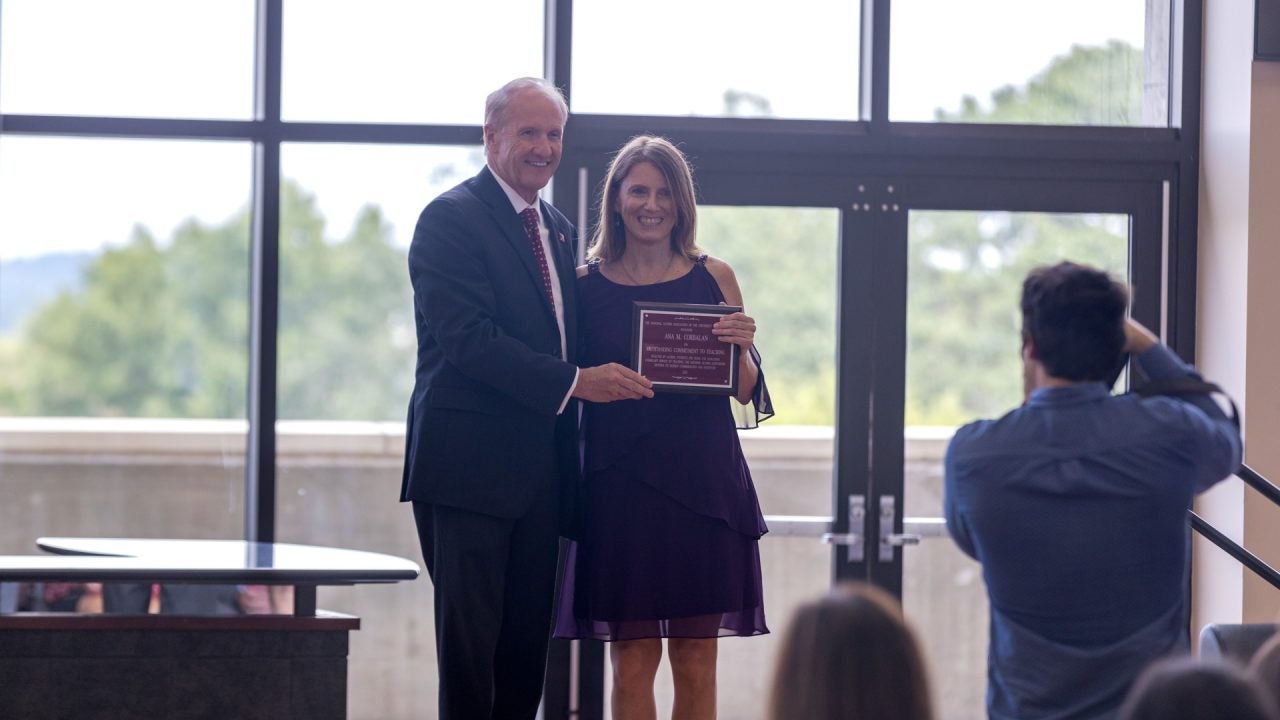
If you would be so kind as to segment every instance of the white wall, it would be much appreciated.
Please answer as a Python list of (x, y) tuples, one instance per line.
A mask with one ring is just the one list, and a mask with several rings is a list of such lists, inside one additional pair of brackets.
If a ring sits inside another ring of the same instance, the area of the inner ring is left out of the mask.
[[(1280, 307), (1280, 246), (1280, 171), (1275, 169), (1280, 160), (1280, 64), (1252, 61), (1253, 7), (1252, 0), (1207, 0), (1205, 4), (1202, 151), (1199, 215), (1199, 257), (1197, 337), (1197, 360), (1206, 376), (1224, 386), (1237, 400), (1245, 420), (1245, 461), (1264, 475), (1280, 481), (1280, 453), (1275, 446), (1280, 433), (1280, 384), (1273, 375), (1280, 355), (1280, 335), (1276, 309)], [(1276, 620), (1280, 594), (1212, 545), (1196, 537), (1194, 590), (1196, 630), (1211, 622), (1266, 622)], [(1196, 509), (1210, 521), (1273, 565), (1280, 565), (1280, 512), (1236, 480), (1229, 480), (1199, 500)]]
[[(1246, 463), (1274, 482), (1280, 482), (1280, 378), (1276, 377), (1280, 364), (1280, 286), (1276, 279), (1280, 274), (1280, 62), (1254, 62), (1252, 69), (1249, 184), (1248, 290), (1246, 390), (1249, 409), (1245, 440)], [(1245, 538), (1247, 546), (1274, 567), (1280, 567), (1280, 510), (1250, 490), (1245, 502)], [(1250, 573), (1244, 581), (1244, 619), (1261, 622), (1275, 621), (1280, 613), (1280, 592)]]
[[(1248, 249), (1248, 195), (1251, 44), (1242, 41), (1252, 37), (1252, 0), (1209, 0), (1205, 5), (1198, 265), (1197, 363), (1205, 374), (1237, 398), (1243, 413), (1246, 405), (1245, 367)], [(1200, 537), (1195, 535), (1193, 593), (1193, 630), (1211, 622), (1240, 622), (1243, 603), (1242, 576), (1239, 565)], [(1234, 539), (1244, 537), (1243, 491), (1240, 483), (1229, 479), (1199, 500), (1196, 510)]]

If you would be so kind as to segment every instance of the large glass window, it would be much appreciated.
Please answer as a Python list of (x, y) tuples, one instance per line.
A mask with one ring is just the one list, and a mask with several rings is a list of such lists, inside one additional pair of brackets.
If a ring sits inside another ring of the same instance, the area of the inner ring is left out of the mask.
[[(251, 151), (249, 144), (124, 140), (97, 140), (6, 136), (0, 140), (0, 345), (0, 472), (6, 501), (0, 504), (0, 553), (28, 554), (41, 535), (238, 537), (242, 529), (247, 366), (249, 219)], [(41, 595), (42, 608), (67, 609), (85, 590), (61, 587)]]
[[(278, 501), (265, 525), (279, 540), (366, 549), (421, 560), (410, 508), (395, 501), (402, 468), (405, 412), (417, 353), (405, 254), (421, 207), (484, 164), (479, 146), (405, 145), (405, 123), (417, 123), (413, 143), (478, 143), (485, 95), (514, 76), (549, 74), (572, 79), (573, 110), (567, 155), (645, 131), (681, 135), (696, 167), (730, 174), (740, 197), (717, 187), (716, 200), (761, 205), (701, 207), (699, 243), (733, 265), (753, 316), (778, 415), (742, 438), (764, 512), (794, 525), (828, 525), (834, 492), (865, 472), (832, 452), (897, 437), (898, 426), (849, 442), (849, 428), (884, 417), (875, 407), (837, 419), (836, 345), (851, 324), (836, 322), (842, 251), (880, 261), (879, 220), (865, 237), (839, 237), (868, 216), (848, 216), (864, 174), (910, 184), (938, 168), (961, 181), (1016, 165), (1039, 179), (1173, 178), (1197, 155), (1199, 131), (1148, 133), (1141, 149), (1087, 131), (1064, 141), (1070, 167), (1040, 158), (1034, 142), (1017, 143), (994, 165), (964, 128), (940, 127), (905, 155), (899, 142), (826, 141), (812, 123), (716, 121), (728, 117), (854, 121), (859, 118), (864, 0), (796, 0), (784, 6), (759, 0), (655, 0), (639, 11), (602, 0), (423, 3), (412, 0), (283, 0), (282, 67), (256, 67), (260, 1), (252, 0), (0, 0), (0, 449), (0, 553), (31, 553), (37, 535), (238, 537), (243, 534), (250, 318), (251, 207), (280, 211), (278, 296), (276, 375), (262, 384), (278, 393), (276, 443), (264, 445), (275, 467), (256, 476)], [(889, 114), (892, 121), (1164, 127), (1169, 116), (1169, 0), (1085, 0), (1061, 7), (1013, 0), (893, 0)], [(1128, 218), (1116, 216), (910, 211), (906, 344), (905, 508), (914, 518), (939, 514), (942, 453), (954, 425), (1018, 403), (1016, 282), (1030, 262), (1075, 256), (1124, 272)], [(352, 718), (430, 716), (436, 698), (430, 582), (321, 589), (319, 606), (362, 616), (362, 631), (352, 635), (349, 691)], [(980, 715), (986, 607), (979, 568), (943, 539), (904, 551), (904, 605), (930, 646), (943, 718)], [(758, 716), (782, 630), (796, 604), (820, 593), (832, 580), (832, 550), (797, 530), (767, 534), (761, 546), (771, 636), (722, 643), (719, 707), (726, 717)], [(251, 120), (257, 71), (281, 74), (283, 126), (168, 120)], [(280, 149), (279, 196), (252, 198), (254, 149), (269, 160)], [(92, 609), (91, 587), (37, 589), (49, 609)], [(843, 346), (876, 361), (904, 344), (846, 335)], [(869, 307), (845, 295), (844, 317), (901, 319), (901, 305)], [(1168, 251), (1184, 268), (1195, 224), (1178, 223)], [(875, 393), (898, 377), (871, 362), (854, 380)], [(545, 26), (570, 14), (573, 47), (556, 46)], [(103, 139), (124, 131), (201, 139)], [(1170, 287), (1169, 313), (1190, 306), (1184, 289)], [(989, 129), (999, 137), (1036, 138), (1035, 128)], [(892, 140), (878, 123), (861, 128), (870, 140)], [(1195, 207), (1186, 182), (1171, 206)], [(643, 37), (658, 48), (632, 53), (630, 39)], [(85, 115), (76, 122), (11, 115)], [(670, 703), (669, 675), (662, 673), (658, 693)], [(210, 133), (243, 133), (233, 140), (205, 141)], [(788, 187), (764, 187), (775, 177), (794, 178)], [(768, 126), (770, 134), (723, 132)]]
[(280, 301), (278, 395), (280, 419), (402, 421), (412, 385), (417, 345), (406, 256), (419, 212), (437, 194), (477, 172), (484, 162), (480, 147), (395, 147), (391, 146), (288, 144), (282, 150)]
[(248, 119), (253, 112), (254, 0), (114, 0), (18, 0), (3, 3), (0, 13), (0, 113), (228, 119)]
[(23, 416), (192, 418), (245, 418), (248, 304), (248, 243), (251, 152), (249, 144), (5, 137), (0, 144), (0, 315), (5, 371), (0, 373), (0, 414)]
[(659, 115), (746, 116), (849, 120), (858, 119), (860, 4), (854, 0), (795, 0), (784, 7), (766, 0), (711, 0), (690, 3), (679, 0), (652, 0), (641, 9), (609, 0), (577, 0), (574, 4), (573, 65), (573, 111), (587, 113)]
[(948, 0), (894, 0), (890, 48), (890, 119), (900, 121), (935, 121), (977, 123), (1079, 125), (1168, 126), (1169, 34), (1169, 0), (1085, 0), (1069, 3), (1027, 2), (1023, 0), (979, 0), (971, 3)]
[(544, 3), (506, 0), (490, 2), (417, 2), (413, 0), (367, 0), (360, 3), (308, 0), (287, 0), (284, 5), (282, 116), (287, 120), (304, 121), (393, 122), (480, 124), (486, 95), (514, 77), (543, 75)]

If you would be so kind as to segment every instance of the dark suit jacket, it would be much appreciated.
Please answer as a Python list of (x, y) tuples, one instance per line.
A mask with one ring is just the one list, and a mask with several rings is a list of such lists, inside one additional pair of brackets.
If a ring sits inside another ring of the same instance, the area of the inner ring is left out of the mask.
[[(477, 175), (437, 197), (421, 213), (409, 252), (409, 271), (413, 287), (418, 349), (415, 386), (408, 410), (405, 465), (400, 499), (442, 504), (505, 518), (518, 517), (528, 509), (538, 488), (556, 481), (565, 492), (577, 488), (576, 407), (572, 401), (561, 416), (556, 414), (573, 381), (576, 366), (560, 358), (560, 335), (529, 240), (512, 204), (487, 167)], [(575, 359), (576, 316), (575, 285), (576, 236), (572, 223), (545, 201), (541, 206), (562, 291), (568, 360)]]

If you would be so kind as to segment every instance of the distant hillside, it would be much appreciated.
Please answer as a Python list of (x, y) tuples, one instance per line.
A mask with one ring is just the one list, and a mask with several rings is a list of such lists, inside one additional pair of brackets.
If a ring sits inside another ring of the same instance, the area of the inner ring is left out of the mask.
[(0, 259), (0, 335), (10, 334), (16, 331), (24, 315), (56, 296), (61, 290), (78, 290), (82, 281), (82, 271), (97, 255), (93, 252), (53, 253), (30, 258), (11, 260)]

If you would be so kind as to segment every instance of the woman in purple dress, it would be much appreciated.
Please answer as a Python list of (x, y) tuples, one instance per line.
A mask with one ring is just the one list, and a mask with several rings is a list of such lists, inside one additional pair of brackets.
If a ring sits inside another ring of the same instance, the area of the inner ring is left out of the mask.
[[(715, 714), (717, 637), (766, 634), (758, 541), (767, 530), (739, 443), (729, 397), (659, 392), (654, 398), (587, 405), (583, 417), (585, 522), (581, 541), (572, 545), (560, 597), (555, 637), (611, 640), (614, 719), (657, 717), (653, 688), (665, 637), (675, 688), (673, 717), (712, 718)], [(643, 136), (628, 141), (611, 163), (588, 264), (578, 270), (582, 365), (630, 361), (633, 301), (742, 305), (742, 296), (730, 265), (704, 254), (695, 242), (696, 210), (691, 171), (679, 150), (666, 139)], [(754, 403), (756, 419), (773, 414), (754, 347), (755, 321), (741, 311), (725, 315), (712, 329), (721, 341), (741, 347), (737, 403)]]

